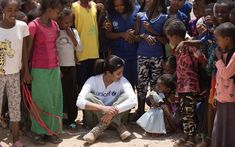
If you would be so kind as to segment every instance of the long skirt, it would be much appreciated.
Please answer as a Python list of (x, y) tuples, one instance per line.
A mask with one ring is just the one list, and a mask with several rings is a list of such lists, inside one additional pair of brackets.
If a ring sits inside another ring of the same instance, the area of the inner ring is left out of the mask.
[(212, 135), (212, 147), (234, 147), (235, 145), (235, 103), (223, 103), (217, 102), (216, 109), (216, 113), (213, 130)]
[[(54, 116), (47, 115), (43, 113), (40, 112), (40, 116), (49, 129), (57, 133), (61, 133), (62, 129), (62, 124), (63, 104), (63, 99), (61, 82), (61, 78), (60, 70), (59, 68), (49, 69), (34, 69), (36, 68), (32, 69), (32, 75), (33, 79), (32, 84), (32, 98), (35, 103), (39, 108), (45, 112), (50, 114)], [(49, 135), (47, 131), (32, 117), (31, 118), (32, 124), (31, 129), (33, 133), (44, 135)], [(52, 117), (55, 116), (59, 116), (59, 120), (57, 117)]]

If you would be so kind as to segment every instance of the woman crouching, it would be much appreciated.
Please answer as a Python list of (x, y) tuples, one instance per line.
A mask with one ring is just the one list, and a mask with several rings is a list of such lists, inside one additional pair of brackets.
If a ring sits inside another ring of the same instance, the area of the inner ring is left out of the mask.
[(88, 79), (84, 85), (78, 97), (77, 102), (77, 106), (81, 109), (85, 110), (85, 118), (87, 123), (96, 123), (94, 124), (87, 124), (88, 126), (92, 126), (93, 128), (90, 132), (83, 137), (86, 142), (90, 144), (94, 143), (95, 141), (101, 134), (109, 125), (116, 128), (122, 140), (125, 140), (132, 135), (131, 134), (122, 123), (126, 115), (128, 115), (130, 109), (131, 109), (137, 105), (137, 98), (134, 92), (130, 83), (123, 76), (123, 72), (125, 63), (123, 59), (113, 55), (111, 55), (108, 59), (104, 60), (101, 59), (97, 60), (95, 67), (95, 75)]

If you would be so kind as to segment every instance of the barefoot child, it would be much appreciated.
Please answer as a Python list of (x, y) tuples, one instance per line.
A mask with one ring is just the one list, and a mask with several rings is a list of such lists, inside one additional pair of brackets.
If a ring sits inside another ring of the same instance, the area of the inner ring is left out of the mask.
[[(195, 112), (197, 99), (200, 92), (198, 74), (198, 62), (206, 62), (205, 57), (197, 48), (190, 46), (185, 45), (178, 50), (174, 49), (174, 55), (176, 56), (177, 66), (176, 72), (177, 74), (177, 86), (176, 90), (179, 96), (180, 102), (180, 117), (183, 124), (183, 128), (185, 136), (177, 141), (176, 146), (180, 146), (184, 145), (187, 146), (191, 145), (194, 146), (195, 144), (196, 122), (196, 116)], [(176, 48), (180, 43), (185, 40), (186, 29), (184, 25), (181, 21), (177, 20), (172, 20), (174, 21), (169, 22), (165, 28), (165, 32), (169, 41), (172, 46)]]
[[(10, 116), (10, 120), (12, 124), (13, 147), (19, 147), (23, 146), (19, 138), (19, 123), (21, 119), (20, 102), (21, 104), (20, 83), (20, 71), (22, 66), (21, 61), (23, 61), (23, 69), (26, 62), (27, 63), (26, 57), (27, 53), (26, 42), (26, 38), (29, 34), (27, 24), (21, 21), (16, 20), (16, 16), (18, 11), (19, 4), (17, 0), (2, 0), (0, 4), (2, 8), (3, 18), (0, 22), (0, 68), (0, 115), (1, 113), (4, 90), (6, 90), (6, 96), (7, 94), (9, 112)], [(27, 80), (27, 75), (23, 72), (23, 77)]]
[(76, 51), (80, 52), (82, 51), (80, 38), (76, 29), (72, 28), (71, 29), (72, 21), (72, 11), (68, 8), (64, 8), (58, 20), (58, 22), (60, 29), (60, 34), (58, 38), (56, 43), (58, 50), (60, 68), (62, 75), (62, 80), (63, 96), (64, 100), (63, 105), (63, 112), (67, 114), (67, 121), (64, 123), (69, 127), (70, 131), (75, 131), (76, 125), (75, 120), (77, 117), (77, 112), (76, 99), (78, 94), (77, 93), (76, 72), (75, 59), (75, 53)]
[(143, 128), (146, 132), (146, 133), (153, 134), (165, 134), (168, 132), (173, 131), (175, 130), (175, 126), (173, 120), (173, 113), (171, 108), (171, 104), (174, 100), (175, 91), (175, 87), (174, 76), (169, 74), (164, 74), (157, 80), (156, 89), (156, 91), (152, 91), (150, 96), (147, 100), (147, 104), (149, 100), (150, 106), (151, 108), (145, 113), (137, 120), (137, 124)]
[(234, 74), (235, 76), (235, 35), (234, 37), (235, 31), (235, 27), (232, 23), (228, 22), (220, 25), (215, 29), (215, 34), (217, 43), (220, 48), (216, 50), (216, 55), (217, 59), (216, 64), (217, 71), (216, 78), (216, 101), (217, 99), (216, 108), (216, 113), (213, 130), (212, 137), (212, 147), (225, 147), (232, 146), (235, 142), (234, 137), (235, 133), (235, 129), (234, 125), (235, 121), (235, 79)]

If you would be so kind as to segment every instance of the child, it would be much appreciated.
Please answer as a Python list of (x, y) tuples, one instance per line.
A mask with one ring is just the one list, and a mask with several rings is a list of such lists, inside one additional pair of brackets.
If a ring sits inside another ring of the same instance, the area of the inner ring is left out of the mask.
[[(132, 85), (134, 88), (137, 84), (137, 49), (138, 45), (135, 39), (134, 31), (134, 27), (136, 19), (137, 14), (139, 10), (139, 7), (135, 6), (131, 0), (110, 0), (108, 4), (108, 10), (110, 19), (112, 26), (112, 31), (107, 31), (106, 34), (107, 38), (111, 40), (111, 44), (112, 54), (116, 55), (120, 57), (125, 60), (125, 64), (124, 77), (128, 79), (128, 80)], [(122, 17), (125, 16), (126, 18)]]
[(80, 39), (77, 30), (71, 28), (72, 22), (72, 11), (68, 8), (64, 8), (58, 20), (58, 22), (60, 29), (60, 34), (58, 38), (56, 43), (58, 50), (60, 68), (62, 76), (63, 100), (64, 101), (63, 105), (64, 113), (67, 113), (68, 119), (67, 117), (66, 125), (68, 125), (71, 130), (71, 131), (75, 131), (76, 125), (75, 120), (77, 116), (77, 111), (78, 111), (76, 106), (77, 92), (76, 74), (75, 59), (75, 54), (74, 56), (75, 51), (81, 52), (82, 51)]
[(173, 120), (173, 113), (171, 108), (171, 104), (172, 104), (174, 100), (175, 90), (175, 85), (174, 78), (172, 75), (168, 74), (164, 74), (157, 80), (156, 89), (156, 91), (152, 91), (148, 101), (150, 101), (150, 109), (137, 120), (137, 124), (143, 128), (147, 133), (158, 134), (165, 134), (168, 132), (173, 131), (175, 130), (175, 126)]
[(90, 0), (81, 0), (79, 1), (75, 1), (72, 5), (72, 9), (75, 21), (75, 27), (77, 30), (80, 36), (81, 41), (83, 46), (83, 52), (78, 52), (77, 51), (76, 56), (79, 60), (79, 64), (76, 65), (77, 71), (77, 77), (78, 91), (80, 91), (86, 80), (94, 74), (93, 71), (94, 65), (97, 58), (99, 58), (99, 43), (98, 34), (97, 13), (97, 4), (94, 2)]
[(214, 15), (218, 23), (221, 24), (225, 22), (229, 22), (229, 16), (231, 8), (227, 3), (224, 2), (218, 3), (219, 2), (215, 3), (214, 10)]
[[(63, 7), (63, 3), (59, 0), (42, 0), (40, 10), (42, 15), (29, 23), (30, 38), (29, 47), (29, 54), (32, 48), (32, 69), (31, 73), (33, 78), (32, 83), (32, 98), (36, 105), (42, 110), (52, 115), (53, 116), (49, 116), (42, 114), (40, 116), (49, 129), (58, 134), (60, 134), (62, 130), (61, 129), (63, 105), (63, 99), (61, 83), (61, 76), (58, 61), (58, 57), (56, 45), (56, 41), (59, 32), (59, 28), (57, 24), (54, 20), (58, 18), (59, 14)], [(47, 137), (48, 141), (52, 143), (57, 144), (61, 142), (61, 140), (58, 136), (49, 134), (46, 129), (41, 126), (32, 116), (31, 118), (32, 124), (31, 129), (34, 134), (33, 140), (35, 144), (42, 145), (46, 144), (44, 138)]]
[(185, 0), (172, 0), (170, 4), (170, 8), (169, 6), (168, 11), (167, 13), (169, 18), (176, 18), (182, 21), (185, 25), (186, 26), (188, 26), (189, 19), (186, 14), (185, 14), (179, 10), (182, 6), (184, 4)]
[(146, 12), (143, 12), (139, 13), (140, 19), (140, 28), (139, 35), (140, 39), (138, 49), (137, 47), (137, 52), (138, 60), (137, 58), (138, 66), (138, 82), (137, 86), (138, 94), (138, 100), (139, 100), (137, 113), (136, 118), (138, 118), (144, 113), (145, 103), (146, 94), (147, 94), (148, 85), (150, 82), (150, 86), (153, 90), (158, 78), (162, 73), (162, 64), (164, 53), (164, 43), (166, 43), (166, 38), (164, 35), (163, 30), (163, 26), (167, 18), (168, 17), (162, 13), (167, 9), (163, 6), (165, 5), (164, 0), (160, 0), (158, 1), (146, 1), (146, 5), (147, 9)]
[[(180, 102), (180, 117), (183, 124), (183, 128), (185, 136), (177, 141), (175, 145), (180, 146), (184, 145), (187, 146), (191, 145), (194, 146), (195, 144), (196, 122), (196, 116), (195, 112), (197, 97), (200, 91), (199, 85), (198, 72), (198, 62), (206, 62), (205, 57), (197, 48), (190, 46), (185, 46), (179, 49), (174, 49), (174, 55), (176, 56), (177, 66), (176, 72), (177, 74), (177, 92), (179, 96)], [(180, 43), (185, 40), (186, 29), (183, 23), (179, 20), (170, 21), (165, 28), (165, 32), (169, 40), (170, 44), (176, 48)]]
[(235, 74), (235, 53), (234, 55), (235, 49), (235, 27), (232, 23), (228, 22), (220, 25), (215, 29), (216, 42), (220, 48), (216, 50), (216, 55), (217, 59), (216, 64), (217, 71), (216, 78), (216, 101), (217, 99), (216, 108), (216, 113), (212, 137), (212, 147), (227, 147), (235, 144), (234, 134), (235, 130), (234, 124), (235, 122), (235, 80), (234, 76)]
[[(21, 67), (25, 69), (25, 63), (27, 63), (27, 53), (26, 38), (29, 34), (27, 24), (21, 21), (16, 20), (16, 16), (18, 11), (19, 4), (17, 0), (2, 0), (0, 4), (2, 8), (3, 18), (0, 22), (0, 57), (1, 59), (0, 68), (0, 115), (2, 110), (2, 103), (4, 91), (5, 89), (8, 100), (8, 105), (10, 116), (10, 120), (12, 124), (13, 147), (19, 147), (24, 146), (19, 139), (19, 123), (21, 119), (20, 102), (21, 104), (20, 83), (20, 73)], [(28, 77), (24, 71), (22, 75), (26, 81)], [(23, 61), (23, 65), (22, 67), (21, 61)]]

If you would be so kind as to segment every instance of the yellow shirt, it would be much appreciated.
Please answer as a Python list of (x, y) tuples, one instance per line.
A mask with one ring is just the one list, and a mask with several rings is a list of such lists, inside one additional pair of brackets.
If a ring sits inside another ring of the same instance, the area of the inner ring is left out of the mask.
[(91, 4), (91, 8), (89, 9), (87, 9), (83, 7), (77, 2), (74, 2), (72, 6), (72, 10), (74, 14), (75, 18), (75, 26), (78, 31), (81, 41), (83, 47), (83, 51), (81, 52), (77, 52), (76, 55), (80, 62), (81, 61), (89, 59), (95, 59), (99, 57), (99, 53), (98, 48), (99, 44), (98, 39), (98, 33), (97, 16), (97, 12), (96, 5), (94, 2), (90, 2)]

